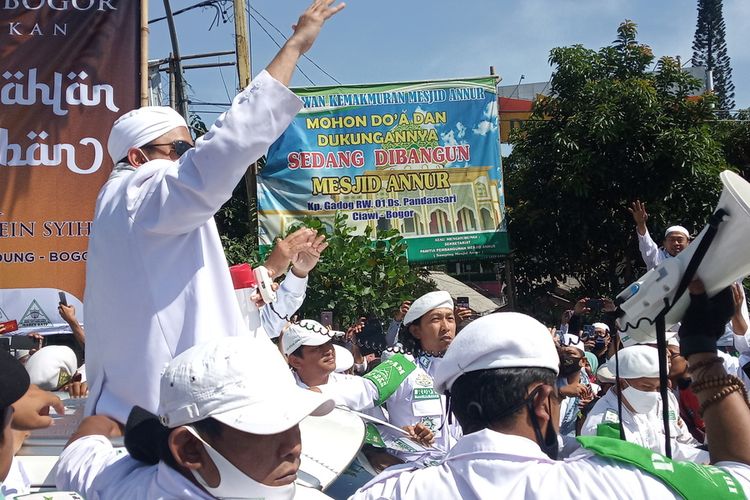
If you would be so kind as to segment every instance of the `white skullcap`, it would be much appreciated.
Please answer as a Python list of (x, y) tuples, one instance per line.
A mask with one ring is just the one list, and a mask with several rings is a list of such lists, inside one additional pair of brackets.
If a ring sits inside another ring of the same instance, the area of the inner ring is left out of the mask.
[[(657, 346), (657, 340), (655, 339), (651, 342), (646, 343), (638, 342), (628, 335), (624, 333), (621, 336), (621, 341), (624, 347), (629, 347), (641, 344), (653, 346)], [(678, 333), (676, 330), (667, 330), (665, 333), (665, 338), (668, 344), (677, 337)]]
[(585, 353), (585, 347), (579, 336), (571, 334), (563, 334), (563, 340), (562, 344), (564, 347), (567, 346), (573, 347), (579, 350), (583, 353)]
[(593, 323), (592, 325), (594, 328), (595, 329), (599, 328), (605, 330), (605, 331), (610, 332), (610, 329), (608, 325), (607, 324), (600, 322), (596, 322), (598, 323)]
[(115, 121), (111, 130), (107, 145), (109, 154), (114, 164), (127, 156), (127, 152), (132, 148), (136, 148), (145, 145), (175, 128), (188, 126), (183, 117), (172, 108), (156, 106), (147, 106), (129, 112), (121, 116)]
[(686, 236), (685, 237), (689, 239), (690, 237), (689, 233), (685, 227), (679, 225), (675, 225), (670, 227), (665, 231), (665, 239), (670, 233), (675, 232), (677, 232), (682, 234)]
[(430, 292), (422, 296), (413, 302), (410, 307), (403, 320), (403, 325), (408, 325), (418, 319), (431, 310), (441, 308), (448, 308), (453, 309), (454, 305), (453, 301), (449, 293), (444, 291)]
[(551, 369), (556, 375), (559, 371), (559, 356), (549, 331), (545, 326), (529, 316), (519, 313), (507, 312), (487, 315), (476, 320), (466, 326), (450, 345), (436, 371), (435, 380), (435, 388), (441, 393), (451, 389), (455, 380), (465, 373), (487, 369), (506, 368), (527, 368), (534, 367)]
[(48, 391), (53, 391), (68, 383), (76, 372), (77, 368), (77, 359), (73, 350), (66, 346), (46, 346), (35, 353), (29, 358), (25, 365), (26, 370), (29, 373), (30, 383), (38, 385), (41, 388)]
[[(619, 377), (626, 379), (631, 379), (645, 377), (659, 377), (658, 350), (652, 346), (642, 345), (634, 345), (621, 349), (618, 354), (619, 360)], [(614, 362), (615, 358), (611, 358), (608, 362)]]

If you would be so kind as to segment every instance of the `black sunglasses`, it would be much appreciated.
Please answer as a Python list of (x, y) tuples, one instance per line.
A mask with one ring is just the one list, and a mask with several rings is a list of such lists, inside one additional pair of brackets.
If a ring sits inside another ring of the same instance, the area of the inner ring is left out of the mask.
[(195, 146), (189, 142), (181, 140), (176, 140), (169, 143), (153, 144), (148, 144), (141, 147), (148, 148), (159, 146), (170, 146), (171, 150), (179, 157)]

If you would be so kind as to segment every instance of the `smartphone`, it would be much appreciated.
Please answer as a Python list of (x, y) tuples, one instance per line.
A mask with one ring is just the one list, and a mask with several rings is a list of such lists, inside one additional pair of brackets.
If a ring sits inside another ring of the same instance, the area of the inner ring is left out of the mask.
[(65, 292), (61, 291), (58, 292), (59, 298), (60, 305), (61, 304), (65, 306), (68, 306), (67, 300)]
[(465, 308), (469, 309), (469, 298), (464, 296), (462, 296), (456, 298), (456, 306), (458, 307)]
[(593, 325), (584, 325), (583, 327), (583, 331), (582, 338), (586, 339), (594, 337), (595, 333), (595, 329)]
[(603, 300), (601, 299), (590, 299), (586, 301), (586, 307), (593, 310), (601, 310), (603, 306)]
[(333, 312), (331, 311), (322, 311), (320, 315), (320, 323), (324, 326), (328, 328), (331, 328), (333, 324)]

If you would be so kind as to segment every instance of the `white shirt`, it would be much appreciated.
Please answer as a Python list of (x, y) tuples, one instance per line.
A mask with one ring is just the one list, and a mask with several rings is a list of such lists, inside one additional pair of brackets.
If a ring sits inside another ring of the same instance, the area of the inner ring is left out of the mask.
[[(624, 403), (622, 407), (622, 417), (626, 440), (657, 452), (664, 455), (664, 437), (661, 399), (659, 404), (648, 414), (637, 414), (630, 411)], [(705, 464), (709, 463), (709, 452), (697, 448), (700, 444), (690, 433), (687, 426), (679, 415), (679, 405), (672, 391), (668, 392), (670, 419), (670, 436), (672, 455), (673, 459), (691, 461), (696, 463)], [(608, 422), (617, 423), (618, 419), (617, 411), (618, 407), (616, 392), (610, 389), (594, 406), (588, 415), (581, 430), (581, 435), (596, 435), (598, 424)]]
[(264, 71), (234, 99), (232, 106), (179, 161), (153, 160), (135, 170), (117, 169), (99, 193), (89, 244), (84, 302), (87, 334), (86, 351), (90, 392), (86, 414), (103, 413), (124, 423), (132, 406), (137, 404), (155, 413), (158, 405), (160, 373), (174, 356), (211, 337), (249, 334), (243, 322), (213, 215), (230, 196), (249, 164), (264, 154), (285, 129), (302, 106), (301, 101), (288, 89)]
[[(664, 499), (681, 498), (662, 482), (633, 466), (600, 458), (587, 451), (583, 451), (564, 461), (553, 461), (543, 453), (536, 443), (524, 437), (504, 434), (486, 429), (462, 437), (451, 450), (442, 464), (418, 469), (409, 464), (389, 468), (356, 492), (350, 499), (466, 499), (553, 499), (557, 500), (578, 499)], [(750, 467), (734, 463), (719, 464), (741, 482), (745, 492), (750, 491)]]
[[(80, 438), (71, 444), (61, 453), (56, 472), (56, 485), (62, 489), (78, 491), (88, 500), (122, 500), (193, 499), (213, 499), (214, 497), (174, 469), (162, 462), (152, 465), (132, 459), (124, 448), (114, 448), (106, 437), (99, 435), (93, 435)], [(321, 500), (330, 498), (314, 489), (296, 485), (294, 498), (305, 500)]]

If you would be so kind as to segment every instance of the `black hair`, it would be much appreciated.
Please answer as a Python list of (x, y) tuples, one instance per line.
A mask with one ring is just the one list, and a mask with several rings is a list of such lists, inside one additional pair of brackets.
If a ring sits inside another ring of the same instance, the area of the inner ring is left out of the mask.
[(421, 341), (412, 335), (409, 327), (413, 324), (419, 324), (424, 315), (417, 318), (407, 325), (403, 323), (400, 327), (398, 335), (398, 340), (405, 351), (413, 353), (418, 353), (422, 351)]
[(501, 368), (469, 372), (462, 375), (455, 381), (450, 391), (451, 409), (461, 426), (464, 434), (469, 434), (493, 426), (504, 426), (510, 424), (522, 410), (529, 395), (528, 388), (532, 383), (539, 382), (554, 386), (556, 382), (556, 374), (549, 368)]
[(304, 353), (304, 345), (300, 345), (296, 350), (289, 354), (300, 358), (304, 358), (303, 351)]
[[(131, 457), (139, 461), (154, 465), (161, 461), (176, 470), (180, 469), (169, 447), (169, 437), (174, 430), (163, 425), (157, 416), (140, 407), (136, 406), (130, 412), (125, 428), (124, 443)], [(208, 418), (187, 425), (192, 426), (202, 438), (212, 439), (220, 436), (223, 429), (222, 424), (209, 416)]]

